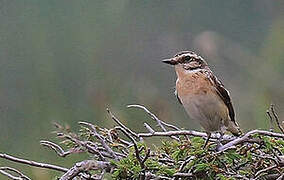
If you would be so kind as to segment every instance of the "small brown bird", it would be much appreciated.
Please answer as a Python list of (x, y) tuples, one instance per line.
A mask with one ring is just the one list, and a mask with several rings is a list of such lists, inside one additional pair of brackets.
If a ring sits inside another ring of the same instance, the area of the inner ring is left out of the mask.
[(206, 146), (210, 138), (212, 132), (218, 132), (221, 134), (220, 139), (226, 130), (237, 136), (239, 136), (241, 132), (239, 127), (235, 119), (235, 115), (230, 96), (228, 91), (224, 87), (223, 85), (212, 72), (209, 68), (207, 63), (202, 57), (191, 51), (182, 51), (177, 54), (172, 58), (163, 60), (163, 62), (172, 65), (174, 65), (177, 76), (176, 87), (175, 93), (179, 101), (184, 107), (186, 111), (192, 119), (198, 121), (205, 130), (208, 136), (208, 137), (204, 146)]

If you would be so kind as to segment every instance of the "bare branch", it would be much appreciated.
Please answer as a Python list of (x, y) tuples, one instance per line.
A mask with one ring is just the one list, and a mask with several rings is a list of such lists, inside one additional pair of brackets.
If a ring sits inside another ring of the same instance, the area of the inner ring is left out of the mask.
[(238, 174), (234, 174), (236, 175), (231, 175), (231, 177), (239, 179), (247, 180), (251, 180), (250, 179), (245, 177), (245, 176)]
[(181, 165), (178, 170), (180, 173), (186, 165), (195, 158), (193, 157), (195, 156), (189, 156), (191, 157), (187, 157), (187, 158)]
[[(10, 179), (17, 180), (31, 180), (30, 178), (26, 176), (18, 170), (10, 167), (0, 167), (0, 173), (10, 178)], [(16, 175), (11, 174), (9, 171), (14, 172)]]
[[(132, 141), (134, 147), (136, 159), (137, 159), (140, 165), (141, 169), (145, 169), (143, 168), (145, 168), (145, 164), (144, 164), (150, 154), (150, 149), (148, 149), (148, 151), (144, 159), (142, 160), (140, 156), (140, 150), (138, 148), (137, 144), (135, 140), (127, 131), (127, 130), (122, 127), (116, 127), (120, 130)], [(143, 170), (143, 172), (141, 173), (143, 173), (140, 177), (140, 179), (145, 179), (145, 171)]]
[[(164, 124), (168, 126), (174, 127), (178, 129), (178, 128), (172, 125), (170, 125), (166, 123), (165, 123), (158, 118), (155, 114), (148, 110), (145, 106), (139, 105), (129, 105), (126, 107), (131, 108), (133, 107), (142, 109), (149, 115), (150, 115), (151, 118), (156, 121), (159, 127), (165, 132), (169, 131), (164, 127)], [(179, 138), (177, 137), (171, 136), (171, 138), (172, 138), (179, 141)]]
[(129, 108), (134, 107), (142, 109), (148, 114), (149, 114), (151, 118), (157, 122), (158, 126), (160, 126), (163, 131), (166, 132), (167, 132), (166, 128), (165, 128), (161, 122), (161, 121), (156, 115), (151, 112), (145, 107), (141, 105), (128, 105), (127, 107)]
[(149, 114), (152, 119), (156, 121), (157, 121), (158, 125), (162, 128), (163, 131), (167, 131), (165, 127), (163, 126), (166, 126), (175, 130), (181, 130), (181, 129), (171, 124), (169, 124), (161, 120), (154, 114), (145, 107), (141, 105), (128, 105), (127, 107), (129, 108), (134, 107), (142, 109), (148, 114)]
[(109, 147), (104, 138), (105, 137), (103, 137), (99, 134), (98, 134), (94, 125), (86, 122), (79, 122), (79, 124), (86, 125), (90, 127), (91, 129), (92, 134), (98, 139), (99, 139), (100, 142), (107, 152), (116, 160), (118, 160), (118, 158), (113, 150)]
[(146, 123), (144, 123), (144, 127), (151, 133), (153, 134), (155, 132), (151, 127), (151, 126)]
[[(139, 163), (141, 164), (142, 161), (139, 154), (139, 150), (137, 146), (137, 144), (135, 140), (127, 131), (127, 130), (122, 127), (118, 127), (116, 128), (120, 130), (132, 141), (135, 151), (136, 157)], [(140, 167), (143, 168), (145, 167)]]
[(60, 156), (61, 157), (65, 157), (70, 154), (75, 153), (84, 152), (80, 149), (82, 148), (73, 148), (67, 151), (64, 151), (63, 148), (62, 148), (58, 145), (55, 143), (49, 141), (43, 140), (41, 140), (40, 143), (42, 145), (52, 149), (56, 152), (56, 154)]
[[(206, 133), (190, 130), (180, 130), (178, 131), (172, 131), (162, 132), (146, 133), (139, 133), (138, 136), (141, 137), (146, 137), (163, 136), (168, 137), (178, 135), (189, 135), (194, 136), (207, 138), (207, 134)], [(223, 138), (223, 140), (229, 141), (235, 138), (235, 137), (227, 135), (224, 135)], [(218, 139), (220, 135), (218, 134), (214, 134), (212, 133), (211, 137), (211, 141), (213, 139)]]
[(270, 166), (257, 172), (255, 175), (256, 180), (262, 173), (263, 173), (268, 171), (277, 167), (279, 165), (274, 165)]
[(283, 180), (284, 176), (284, 174), (280, 175), (277, 179), (278, 180)]
[(158, 176), (152, 173), (148, 172), (146, 172), (145, 175), (145, 179), (148, 180), (153, 180), (151, 179), (156, 180), (171, 180), (171, 178), (164, 176)]
[(146, 154), (144, 158), (141, 163), (143, 163), (144, 164), (149, 157), (150, 153), (151, 152), (149, 148), (146, 150)]
[(172, 176), (177, 177), (186, 178), (187, 177), (191, 177), (195, 176), (191, 173), (176, 173)]
[(122, 123), (120, 122), (118, 118), (115, 117), (111, 111), (107, 108), (107, 111), (108, 113), (111, 117), (117, 124), (123, 128), (129, 133), (133, 136), (136, 136), (134, 137), (138, 138), (138, 135), (134, 132), (128, 128)]
[[(169, 179), (174, 180), (204, 177), (216, 178), (216, 174), (221, 173), (225, 178), (233, 177), (239, 179), (244, 179), (273, 177), (279, 179), (283, 178), (284, 156), (282, 151), (283, 145), (284, 133), (277, 133), (269, 131), (259, 130), (252, 130), (241, 136), (237, 137), (230, 135), (224, 135), (221, 142), (225, 145), (217, 146), (217, 152), (214, 145), (210, 146), (204, 150), (200, 149), (203, 142), (200, 138), (207, 138), (207, 134), (203, 132), (188, 130), (182, 130), (175, 126), (164, 122), (142, 105), (129, 105), (128, 107), (133, 107), (143, 109), (157, 124), (163, 130), (157, 131), (145, 122), (144, 125), (148, 131), (147, 133), (136, 133), (127, 127), (107, 109), (108, 115), (119, 125), (111, 129), (101, 128), (87, 122), (78, 122), (84, 130), (80, 130), (78, 134), (71, 132), (70, 128), (55, 124), (59, 130), (57, 134), (67, 145), (71, 144), (71, 148), (65, 150), (57, 144), (50, 141), (44, 140), (40, 142), (43, 146), (50, 148), (62, 157), (75, 153), (82, 152), (90, 154), (92, 159), (79, 162), (69, 169), (53, 165), (22, 159), (5, 154), (0, 154), (0, 157), (8, 160), (37, 167), (56, 170), (64, 173), (60, 179), (61, 180), (82, 179), (96, 180), (103, 179), (105, 173), (112, 173), (117, 179), (124, 178), (130, 179), (137, 176), (139, 180), (154, 179)], [(166, 142), (155, 150), (150, 150), (144, 141), (145, 138), (158, 137), (164, 137), (173, 138), (180, 141)], [(10, 178), (17, 180), (31, 180), (18, 170), (8, 167), (0, 167), (0, 172)], [(272, 104), (270, 110), (266, 112), (270, 119), (271, 125), (271, 131), (274, 118), (282, 132), (280, 123)], [(220, 134), (212, 133), (210, 141), (216, 142), (220, 138)], [(202, 137), (188, 139), (180, 138), (181, 136), (190, 137)], [(208, 168), (212, 168), (216, 173), (209, 173)], [(255, 168), (254, 175), (250, 173), (252, 168)], [(239, 174), (238, 170), (242, 170), (246, 173)], [(225, 151), (230, 148), (234, 149), (231, 151)], [(170, 128), (175, 129), (169, 131)]]
[(268, 115), (270, 124), (270, 131), (273, 132), (274, 131), (273, 120), (272, 116), (271, 115), (269, 110), (267, 110), (266, 113)]
[[(88, 170), (92, 170), (107, 169), (111, 169), (111, 165), (110, 162), (99, 161), (91, 160), (84, 160), (86, 161), (79, 162), (77, 163), (64, 174), (60, 179), (61, 180), (71, 180), (80, 174), (80, 173), (90, 171)], [(111, 170), (107, 170), (109, 171)]]
[(48, 164), (44, 163), (41, 163), (33, 161), (23, 159), (12, 156), (5, 154), (0, 153), (0, 158), (6, 159), (12, 161), (19, 163), (26, 164), (32, 166), (41, 168), (50, 169), (63, 172), (67, 172), (69, 170), (66, 168), (55, 165)]
[[(121, 138), (117, 137), (117, 141), (123, 144), (124, 145), (125, 145), (129, 147), (133, 145), (132, 143), (128, 141)], [(114, 130), (120, 130), (121, 126), (117, 126), (112, 129)]]
[[(283, 139), (284, 138), (284, 134), (276, 133), (267, 131), (259, 130), (253, 130), (246, 133), (246, 134), (240, 137), (235, 137), (227, 135), (224, 135), (223, 138), (224, 141), (230, 141), (230, 142), (224, 145), (219, 148), (220, 151), (223, 151), (233, 146), (244, 142), (249, 142), (251, 139), (248, 137), (254, 134), (264, 135), (266, 136), (282, 138)], [(141, 137), (148, 137), (159, 136), (163, 136), (167, 137), (175, 135), (190, 135), (200, 137), (207, 137), (207, 134), (202, 132), (187, 130), (183, 130), (179, 131), (172, 131), (164, 132), (144, 133), (139, 133), (138, 136)], [(214, 139), (218, 139), (220, 135), (216, 134), (212, 134), (211, 136), (211, 140)]]
[(103, 157), (102, 152), (99, 151), (97, 145), (94, 143), (90, 141), (83, 141), (76, 138), (78, 137), (74, 137), (70, 135), (62, 134), (60, 136), (72, 141), (73, 142), (77, 145), (81, 147), (87, 148), (85, 149), (92, 154), (97, 154), (101, 161), (102, 160), (106, 160), (104, 156)]
[(247, 141), (251, 135), (257, 134), (262, 135), (266, 135), (266, 136), (282, 138), (282, 139), (284, 138), (284, 134), (276, 133), (267, 131), (259, 130), (253, 130), (246, 133), (246, 134), (240, 137), (233, 140), (222, 146), (218, 149), (219, 151), (223, 151), (233, 146)]
[(279, 119), (274, 109), (274, 105), (272, 104), (271, 103), (270, 109), (276, 122), (278, 127), (281, 131), (283, 134), (284, 132), (284, 130), (279, 121)]

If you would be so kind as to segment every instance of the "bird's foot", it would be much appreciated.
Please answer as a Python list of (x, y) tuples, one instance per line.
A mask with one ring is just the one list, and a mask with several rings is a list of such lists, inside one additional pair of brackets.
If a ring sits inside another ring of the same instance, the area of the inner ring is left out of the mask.
[(219, 152), (220, 150), (223, 146), (223, 144), (219, 141), (216, 146), (215, 149), (215, 151)]
[(223, 146), (222, 142), (224, 133), (220, 132), (220, 136), (217, 141), (216, 150), (216, 151), (220, 151), (218, 150)]

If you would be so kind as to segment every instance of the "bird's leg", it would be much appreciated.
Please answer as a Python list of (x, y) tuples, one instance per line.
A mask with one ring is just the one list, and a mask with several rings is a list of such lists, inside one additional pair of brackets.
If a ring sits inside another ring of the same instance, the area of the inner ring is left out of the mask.
[(207, 145), (211, 136), (211, 133), (209, 132), (207, 132), (207, 138), (205, 143), (203, 147), (204, 148), (206, 148)]
[(222, 131), (218, 132), (220, 133), (220, 137), (218, 139), (216, 149), (218, 150), (222, 145), (221, 141), (223, 140), (224, 132)]

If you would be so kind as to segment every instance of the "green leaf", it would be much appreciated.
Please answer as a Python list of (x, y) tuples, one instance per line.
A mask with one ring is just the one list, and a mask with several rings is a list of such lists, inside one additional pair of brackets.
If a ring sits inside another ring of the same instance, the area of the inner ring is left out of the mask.
[(239, 173), (242, 175), (248, 175), (250, 173), (247, 171), (243, 170), (239, 170)]
[(200, 137), (194, 137), (190, 139), (193, 144), (198, 143), (203, 144), (204, 143), (204, 139)]
[(210, 168), (209, 164), (207, 163), (199, 163), (201, 164), (197, 164), (193, 167), (195, 168), (195, 172), (205, 171)]
[(240, 156), (239, 154), (235, 152), (230, 152), (232, 153), (226, 153), (227, 157), (233, 160), (237, 160), (241, 158), (241, 154)]
[(165, 169), (164, 171), (167, 175), (172, 176), (176, 173), (176, 170), (174, 169)]
[(228, 178), (222, 174), (217, 174), (217, 178), (219, 178), (219, 180), (227, 180)]

